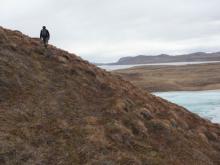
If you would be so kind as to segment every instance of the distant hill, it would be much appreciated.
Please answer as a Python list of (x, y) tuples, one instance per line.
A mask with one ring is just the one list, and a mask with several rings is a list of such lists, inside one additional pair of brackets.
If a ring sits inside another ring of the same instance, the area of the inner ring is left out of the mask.
[(156, 56), (149, 56), (141, 55), (133, 57), (126, 57), (120, 58), (118, 62), (114, 63), (114, 65), (123, 65), (142, 64), (159, 63), (178, 62), (190, 62), (215, 61), (220, 61), (220, 52), (212, 53), (196, 52), (198, 53), (187, 54), (183, 55), (173, 56), (165, 54), (163, 54)]
[(83, 60), (77, 56), (56, 48), (50, 45), (45, 49), (39, 39), (30, 38), (17, 31), (13, 31), (0, 28), (0, 165), (220, 165), (220, 125), (214, 124), (183, 108), (146, 92), (117, 76)]
[(220, 89), (220, 62), (216, 63), (208, 64), (199, 64), (180, 66), (167, 66), (163, 65), (159, 66), (141, 66), (113, 71), (113, 73), (117, 74), (121, 76), (126, 80), (130, 81), (135, 85), (150, 92), (178, 91), (192, 91), (209, 90), (213, 90)]

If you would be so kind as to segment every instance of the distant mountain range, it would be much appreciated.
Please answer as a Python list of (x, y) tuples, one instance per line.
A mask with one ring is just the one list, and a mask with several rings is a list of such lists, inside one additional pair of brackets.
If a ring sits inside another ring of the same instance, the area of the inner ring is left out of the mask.
[(180, 62), (191, 62), (216, 61), (220, 61), (220, 52), (212, 53), (197, 52), (197, 53), (188, 54), (182, 55), (170, 56), (172, 55), (163, 54), (155, 56), (151, 56), (141, 55), (133, 57), (126, 57), (120, 58), (118, 62), (109, 64), (112, 65), (124, 65), (141, 64), (160, 63)]

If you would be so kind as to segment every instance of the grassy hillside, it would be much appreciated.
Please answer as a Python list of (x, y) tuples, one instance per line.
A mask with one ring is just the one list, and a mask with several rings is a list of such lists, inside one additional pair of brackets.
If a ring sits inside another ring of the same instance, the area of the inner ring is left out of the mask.
[(138, 89), (130, 83), (123, 80), (119, 77), (98, 68), (74, 55), (50, 46), (46, 51), (38, 39), (32, 39), (16, 31), (12, 31), (0, 28), (0, 164), (9, 165), (19, 164), (26, 165), (117, 165), (183, 165), (187, 164), (220, 165), (220, 126), (203, 119), (181, 107), (170, 103)]

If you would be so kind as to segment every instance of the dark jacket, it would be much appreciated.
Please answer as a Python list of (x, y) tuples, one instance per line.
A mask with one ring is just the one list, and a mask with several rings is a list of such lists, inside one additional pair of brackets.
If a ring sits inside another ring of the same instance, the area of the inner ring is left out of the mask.
[(40, 34), (40, 38), (44, 39), (48, 39), (49, 41), (50, 37), (50, 34), (48, 30), (46, 29), (42, 29)]

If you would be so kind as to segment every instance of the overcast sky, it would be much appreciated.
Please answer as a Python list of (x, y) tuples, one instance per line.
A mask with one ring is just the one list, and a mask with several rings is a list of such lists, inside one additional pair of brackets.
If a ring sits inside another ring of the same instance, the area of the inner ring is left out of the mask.
[(50, 31), (51, 35), (51, 43), (70, 52), (75, 53), (92, 62), (112, 62), (116, 61), (123, 56), (133, 56), (141, 54), (152, 55), (167, 53), (174, 55), (199, 51), (213, 52), (220, 51), (220, 0), (61, 0), (1, 0), (0, 11), (0, 26), (18, 30), (33, 37), (38, 37), (42, 25), (46, 25)]

